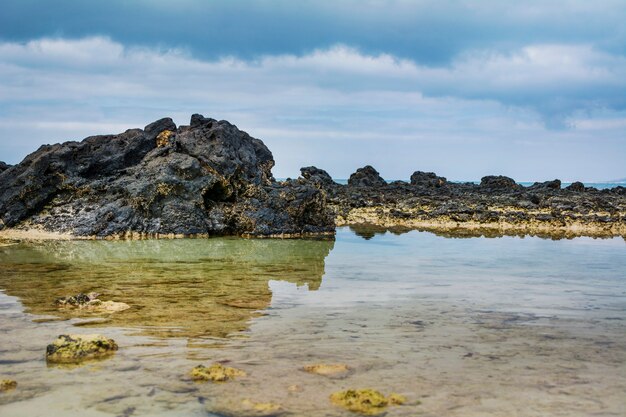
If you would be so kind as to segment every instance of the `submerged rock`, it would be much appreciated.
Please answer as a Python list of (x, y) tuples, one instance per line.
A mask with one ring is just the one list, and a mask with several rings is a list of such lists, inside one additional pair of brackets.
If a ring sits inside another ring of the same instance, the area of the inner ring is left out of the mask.
[(370, 389), (359, 389), (355, 390), (351, 389), (334, 393), (330, 396), (331, 403), (340, 406), (350, 411), (366, 415), (373, 415), (382, 413), (389, 404), (393, 404), (398, 405), (404, 403), (405, 398), (397, 394), (393, 394), (388, 398), (378, 391)]
[(12, 390), (16, 388), (17, 386), (17, 382), (13, 380), (7, 379), (5, 379), (0, 381), (0, 392), (2, 392)]
[(193, 380), (200, 381), (225, 382), (233, 379), (237, 377), (245, 377), (246, 373), (242, 370), (224, 366), (218, 363), (213, 363), (210, 367), (206, 367), (203, 365), (196, 366), (191, 370), (190, 375)]
[(368, 165), (358, 169), (355, 173), (351, 174), (347, 184), (351, 186), (364, 187), (380, 187), (386, 185), (386, 182), (372, 166)]
[(325, 192), (305, 182), (276, 183), (271, 172), (274, 162), (272, 154), (264, 144), (226, 121), (219, 121), (196, 114), (192, 116), (190, 125), (177, 127), (170, 118), (161, 119), (141, 129), (132, 129), (118, 135), (94, 136), (82, 141), (43, 146), (15, 166), (0, 173), (0, 228), (36, 228), (79, 236), (102, 237), (134, 237), (200, 235), (301, 235), (334, 232), (334, 221), (327, 208)]
[(304, 371), (315, 374), (326, 376), (344, 375), (350, 371), (350, 369), (347, 365), (343, 364), (314, 364), (312, 365), (308, 365), (303, 367)]
[(46, 358), (48, 362), (55, 363), (66, 363), (79, 362), (84, 360), (104, 358), (113, 354), (118, 350), (118, 346), (114, 340), (105, 337), (101, 335), (60, 335), (53, 343), (47, 346), (46, 353)]
[(86, 294), (80, 293), (74, 296), (70, 296), (57, 299), (55, 302), (58, 306), (65, 308), (78, 308), (78, 309), (96, 312), (106, 312), (111, 313), (123, 311), (131, 308), (128, 304), (121, 302), (117, 302), (109, 300), (107, 301), (103, 301), (97, 298), (100, 294), (93, 292)]

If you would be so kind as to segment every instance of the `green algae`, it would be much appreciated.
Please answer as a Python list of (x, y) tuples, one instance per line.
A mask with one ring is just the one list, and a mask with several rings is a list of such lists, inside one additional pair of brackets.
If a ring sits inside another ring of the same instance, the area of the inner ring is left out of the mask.
[(105, 337), (101, 335), (60, 335), (53, 343), (48, 345), (46, 349), (46, 360), (50, 363), (73, 363), (91, 359), (97, 359), (106, 357), (111, 355), (118, 350), (118, 346), (114, 340)]
[(403, 405), (406, 401), (406, 397), (399, 394), (393, 393), (386, 397), (378, 391), (371, 389), (350, 389), (331, 394), (330, 399), (333, 404), (340, 406), (350, 411), (366, 415), (375, 415), (383, 412), (388, 405)]
[(192, 379), (196, 381), (201, 381), (224, 382), (240, 377), (247, 376), (244, 371), (234, 368), (224, 366), (218, 363), (215, 363), (208, 367), (200, 365), (193, 368), (190, 373)]

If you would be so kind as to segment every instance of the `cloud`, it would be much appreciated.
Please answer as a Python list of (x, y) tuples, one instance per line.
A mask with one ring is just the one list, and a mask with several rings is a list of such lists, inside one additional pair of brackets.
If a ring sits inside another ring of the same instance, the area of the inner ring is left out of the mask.
[[(434, 169), (453, 177), (476, 178), (488, 169), (501, 171), (512, 166), (502, 155), (510, 147), (532, 144), (546, 150), (546, 166), (567, 139), (571, 145), (587, 149), (586, 137), (589, 131), (606, 133), (607, 157), (603, 168), (617, 170), (612, 162), (624, 149), (623, 136), (618, 133), (624, 116), (626, 89), (626, 59), (587, 45), (533, 44), (505, 53), (495, 50), (472, 50), (459, 55), (446, 64), (429, 66), (388, 53), (367, 53), (342, 44), (298, 54), (266, 55), (247, 60), (230, 56), (199, 60), (190, 50), (129, 47), (102, 36), (76, 39), (54, 38), (0, 43), (0, 155), (9, 155), (13, 161), (42, 142), (77, 139), (90, 134), (105, 133), (144, 124), (165, 115), (172, 115), (180, 123), (187, 121), (190, 113), (202, 112), (211, 117), (226, 118), (265, 140), (276, 155), (278, 176), (295, 175), (299, 166), (317, 163), (342, 176), (373, 159), (389, 166), (391, 177), (406, 177), (414, 169)], [(543, 128), (542, 120), (566, 121), (572, 126), (568, 131), (550, 133)], [(449, 169), (449, 165), (460, 162), (474, 149), (477, 156), (472, 167)], [(602, 120), (594, 120), (595, 113), (602, 113)], [(621, 176), (611, 171), (609, 177)]]

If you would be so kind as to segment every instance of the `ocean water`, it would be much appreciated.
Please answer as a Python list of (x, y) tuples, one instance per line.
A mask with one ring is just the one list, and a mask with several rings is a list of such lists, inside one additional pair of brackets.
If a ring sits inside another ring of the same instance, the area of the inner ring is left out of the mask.
[[(534, 237), (457, 238), (416, 231), (400, 234), (362, 228), (339, 228), (335, 240), (258, 240), (231, 238), (102, 242), (98, 241), (3, 244), (0, 248), (0, 379), (15, 379), (19, 387), (0, 394), (0, 416), (257, 416), (261, 415), (348, 416), (353, 414), (331, 404), (329, 397), (332, 392), (353, 388), (373, 388), (385, 394), (396, 392), (408, 397), (405, 405), (388, 407), (386, 416), (625, 416), (626, 408), (626, 243), (623, 238), (553, 240)], [(47, 365), (44, 355), (46, 345), (59, 335), (99, 333), (115, 339), (121, 348), (110, 358), (72, 366)], [(99, 314), (56, 309), (55, 298), (89, 290), (101, 293), (100, 299), (127, 302), (132, 309), (114, 314)], [(195, 383), (187, 376), (191, 367), (218, 361), (244, 370), (248, 376), (224, 383)], [(317, 363), (348, 364), (349, 373), (328, 377), (303, 372), (303, 366)], [(282, 407), (271, 413), (256, 410), (250, 405), (271, 402)]]

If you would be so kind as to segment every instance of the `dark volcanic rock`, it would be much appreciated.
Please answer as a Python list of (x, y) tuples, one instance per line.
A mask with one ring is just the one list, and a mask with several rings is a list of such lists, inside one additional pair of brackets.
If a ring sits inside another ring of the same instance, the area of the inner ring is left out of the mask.
[(434, 172), (429, 172), (415, 171), (410, 178), (410, 182), (412, 185), (430, 187), (441, 187), (447, 183), (447, 179), (444, 177), (438, 177)]
[(529, 189), (551, 189), (556, 190), (561, 188), (561, 181), (558, 179), (554, 179), (556, 180), (541, 182), (535, 182), (531, 187), (530, 185)]
[(132, 129), (118, 135), (94, 136), (82, 141), (43, 146), (10, 170), (0, 173), (0, 227), (22, 227), (41, 226), (45, 230), (71, 233), (80, 236), (96, 236), (189, 234), (238, 234), (265, 235), (333, 232), (333, 218), (326, 208), (325, 192), (306, 183), (275, 183), (271, 173), (274, 162), (271, 152), (260, 140), (253, 138), (230, 123), (193, 114), (190, 126), (176, 126), (171, 119), (165, 118), (150, 124), (144, 129)]
[(348, 185), (352, 186), (365, 187), (378, 187), (386, 185), (385, 181), (373, 167), (369, 165), (365, 166), (365, 167), (357, 169), (357, 171), (351, 175), (348, 181)]
[(500, 189), (515, 189), (520, 187), (513, 179), (505, 176), (486, 176), (481, 179), (480, 186), (486, 189), (493, 189), (491, 190)]
[(308, 167), (304, 167), (300, 169), (303, 178), (317, 184), (322, 185), (333, 185), (334, 183), (332, 178), (325, 170), (317, 168), (313, 166)]
[(565, 187), (566, 189), (571, 191), (580, 192), (585, 191), (585, 187), (583, 183), (578, 181), (576, 181), (569, 185), (570, 186)]
[(0, 173), (1, 173), (11, 167), (11, 166), (1, 161), (0, 162)]

